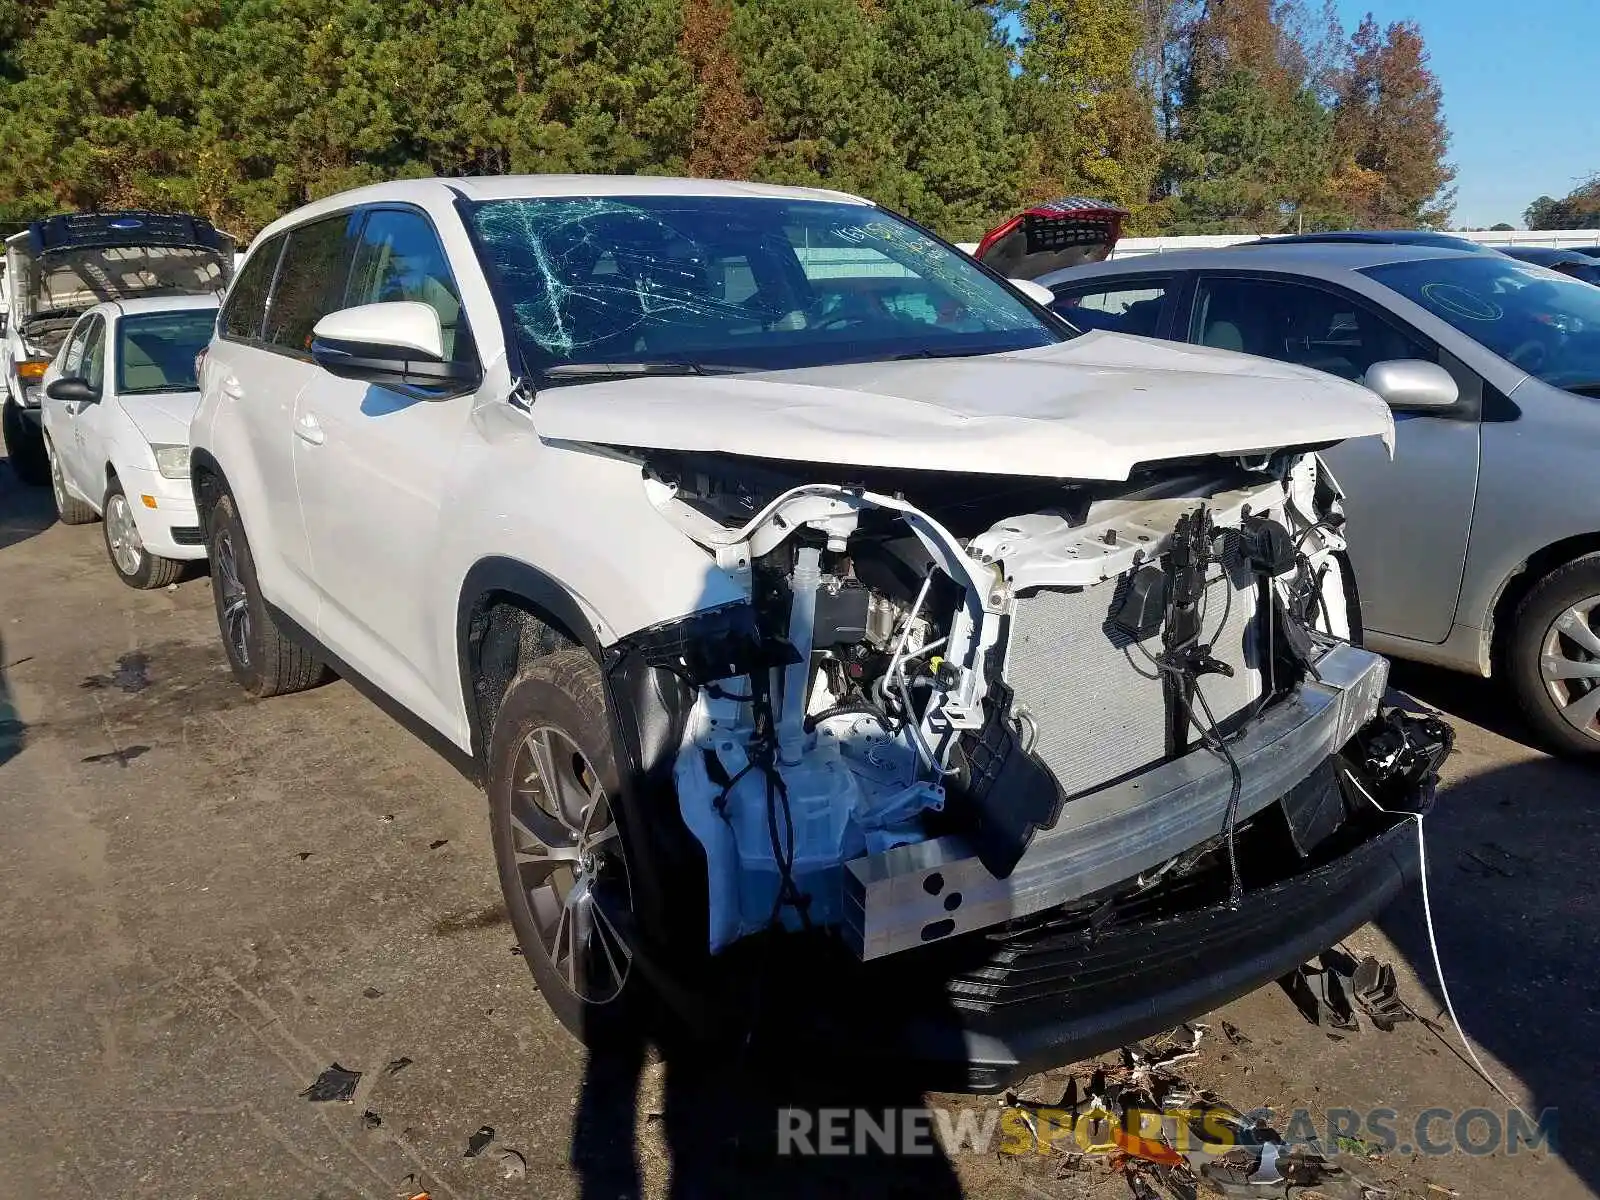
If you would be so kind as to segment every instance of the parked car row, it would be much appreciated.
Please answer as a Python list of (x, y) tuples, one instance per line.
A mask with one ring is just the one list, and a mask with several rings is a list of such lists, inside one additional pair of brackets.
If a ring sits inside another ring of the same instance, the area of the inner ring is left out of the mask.
[[(666, 178), (517, 177), (395, 182), (322, 199), (266, 227), (243, 260), (189, 378), (204, 301), (114, 301), (78, 316), (48, 371), (43, 431), (64, 519), (104, 512), (112, 561), (130, 583), (158, 581), (197, 529), (209, 561), (222, 649), (239, 684), (260, 698), (312, 687), (334, 671), (364, 688), (486, 788), (497, 869), (516, 936), (547, 1003), (576, 1035), (595, 1042), (663, 1014), (703, 1035), (744, 1030), (762, 947), (817, 955), (773, 1008), (864, 1051), (922, 1064), (929, 1082), (984, 1088), (1157, 1031), (1287, 972), (1373, 916), (1416, 865), (1407, 813), (1427, 809), (1449, 728), (1384, 704), (1387, 662), (1358, 643), (1365, 584), (1345, 535), (1365, 497), (1345, 495), (1318, 452), (1413, 453), (1404, 413), (1459, 404), (1464, 385), (1395, 331), (1388, 343), (1306, 315), (1261, 337), (1312, 338), (1302, 356), (1259, 357), (1247, 294), (1214, 300), (1192, 345), (1171, 336), (1187, 277), (1068, 293), (1008, 279), (873, 203), (832, 191)], [(1045, 304), (1117, 317), (1168, 340), (1081, 329)], [(193, 386), (184, 507), (175, 435)], [(1068, 203), (1041, 220), (1106, 221)], [(1030, 219), (1009, 250), (1042, 244)]]

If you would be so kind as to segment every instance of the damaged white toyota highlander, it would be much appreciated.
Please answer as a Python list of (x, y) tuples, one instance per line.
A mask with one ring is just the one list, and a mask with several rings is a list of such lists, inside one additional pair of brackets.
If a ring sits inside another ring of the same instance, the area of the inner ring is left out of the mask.
[(1386, 662), (1360, 648), (1338, 489), (1316, 452), (1348, 437), (1393, 437), (1389, 411), (1374, 394), (1320, 373), (1229, 353), (1071, 328), (990, 270), (892, 213), (843, 193), (660, 178), (525, 177), (397, 182), (320, 200), (265, 229), (239, 272), (203, 362), (192, 461), (224, 648), (239, 683), (261, 697), (312, 686), (332, 670), (361, 686), (484, 784), (506, 909), (541, 991), (562, 1022), (591, 1043), (641, 1020), (738, 1033), (782, 1008), (789, 1034), (923, 1064), (931, 1082), (980, 1089), (1156, 1031), (1281, 975), (1374, 915), (1416, 866), (1404, 816), (1429, 804), (1449, 728), (1385, 705)]

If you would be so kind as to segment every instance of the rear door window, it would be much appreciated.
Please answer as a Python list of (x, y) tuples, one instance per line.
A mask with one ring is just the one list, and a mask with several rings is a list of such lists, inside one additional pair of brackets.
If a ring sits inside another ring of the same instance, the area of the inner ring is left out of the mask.
[(326, 314), (341, 307), (354, 247), (349, 231), (353, 219), (345, 214), (305, 224), (290, 231), (266, 316), (264, 342), (298, 356), (309, 356), (313, 326)]
[(251, 254), (242, 271), (237, 275), (228, 293), (219, 318), (218, 329), (222, 337), (238, 341), (254, 341), (259, 338), (265, 314), (266, 302), (285, 237), (280, 233)]
[(1165, 316), (1176, 288), (1172, 277), (1143, 277), (1135, 280), (1120, 278), (1115, 281), (1058, 285), (1052, 289), (1056, 299), (1050, 307), (1076, 327), (1086, 331), (1098, 329), (1149, 337), (1160, 337)]
[(1435, 350), (1407, 332), (1373, 306), (1338, 292), (1292, 282), (1241, 277), (1209, 277), (1199, 281), (1188, 340), (1216, 348), (1248, 353), (1319, 370), (1358, 382), (1373, 363), (1399, 359), (1438, 360)]
[(476, 357), (457, 287), (444, 250), (429, 220), (419, 213), (406, 210), (379, 209), (370, 212), (355, 244), (354, 261), (345, 295), (345, 306), (398, 301), (416, 301), (430, 305), (439, 316), (446, 360), (459, 363), (472, 363)]

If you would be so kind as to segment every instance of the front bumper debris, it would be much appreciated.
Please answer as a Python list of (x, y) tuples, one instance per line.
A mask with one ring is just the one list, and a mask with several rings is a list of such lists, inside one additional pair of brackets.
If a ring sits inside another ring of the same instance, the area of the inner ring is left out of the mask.
[[(1232, 780), (1227, 763), (1203, 750), (1199, 750), (1067, 803), (1053, 828), (1038, 832), (1008, 877), (998, 879), (984, 867), (971, 843), (956, 834), (858, 859), (846, 864), (844, 939), (859, 958), (870, 960), (1045, 911), (1134, 878), (1215, 837), (1222, 828)], [(1232, 747), (1243, 777), (1237, 817), (1242, 822), (1279, 800), (1309, 776), (1377, 714), (1387, 683), (1387, 661), (1376, 655), (1341, 642), (1315, 661), (1316, 674), (1269, 708)]]

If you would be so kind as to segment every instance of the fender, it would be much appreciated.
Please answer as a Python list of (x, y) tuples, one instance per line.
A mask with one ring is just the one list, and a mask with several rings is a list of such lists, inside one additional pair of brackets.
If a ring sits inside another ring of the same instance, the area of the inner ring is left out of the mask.
[(478, 700), (475, 673), (474, 623), (498, 597), (516, 602), (546, 624), (581, 643), (598, 662), (602, 656), (602, 648), (593, 624), (576, 597), (554, 577), (524, 562), (504, 556), (491, 556), (478, 560), (468, 571), (460, 589), (456, 621), (456, 641), (462, 701), (468, 722), (471, 755), (482, 778), (487, 778), (487, 755), (492, 729), (485, 728)]
[(630, 842), (644, 851), (630, 865), (633, 885), (643, 902), (637, 905), (642, 966), (672, 1007), (682, 1013), (695, 1005), (673, 978), (685, 963), (705, 958), (706, 870), (702, 849), (683, 824), (670, 774), (693, 691), (682, 679), (653, 665), (647, 648), (709, 618), (700, 612), (605, 647), (580, 601), (561, 582), (537, 568), (512, 558), (493, 556), (478, 560), (467, 573), (458, 601), (457, 642), (462, 691), (479, 783), (488, 784), (488, 749), (493, 730), (484, 726), (473, 663), (486, 631), (475, 625), (494, 600), (510, 600), (585, 647), (600, 667), (622, 786), (616, 813)]

